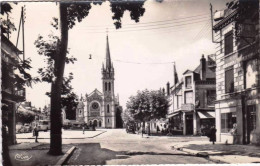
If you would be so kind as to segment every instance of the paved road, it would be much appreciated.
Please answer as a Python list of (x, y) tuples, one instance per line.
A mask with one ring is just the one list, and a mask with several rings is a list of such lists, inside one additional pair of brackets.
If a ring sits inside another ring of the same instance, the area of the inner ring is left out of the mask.
[[(78, 139), (63, 139), (63, 144), (74, 144), (77, 148), (69, 160), (66, 164), (71, 165), (83, 165), (96, 164), (94, 165), (114, 164), (112, 165), (121, 164), (125, 165), (132, 164), (187, 164), (185, 163), (194, 164), (204, 164), (213, 163), (204, 158), (192, 156), (182, 152), (173, 150), (172, 147), (180, 144), (184, 142), (188, 142), (196, 140), (205, 140), (208, 138), (202, 137), (172, 137), (160, 136), (162, 137), (155, 136), (149, 137), (145, 136), (143, 139), (141, 135), (133, 134), (128, 134), (122, 129), (100, 129), (103, 133), (93, 138), (83, 138), (79, 136)], [(18, 142), (33, 142), (33, 139), (18, 139)], [(38, 141), (49, 143), (49, 139), (41, 139)], [(73, 134), (76, 137), (75, 131), (70, 131), (72, 136)]]
[(184, 153), (177, 151), (175, 151), (170, 147), (182, 141), (188, 141), (196, 139), (206, 139), (199, 137), (146, 137), (142, 138), (141, 135), (131, 134), (127, 134), (125, 130), (119, 129), (113, 129), (106, 132), (92, 139), (85, 139), (84, 142), (76, 144), (77, 150), (73, 154), (73, 155), (67, 163), (68, 164), (76, 165), (85, 164), (96, 164), (94, 165), (103, 164), (113, 164), (111, 165), (121, 164), (125, 165), (132, 164), (183, 164), (187, 163), (196, 164), (207, 164), (211, 162), (203, 158), (191, 156)]

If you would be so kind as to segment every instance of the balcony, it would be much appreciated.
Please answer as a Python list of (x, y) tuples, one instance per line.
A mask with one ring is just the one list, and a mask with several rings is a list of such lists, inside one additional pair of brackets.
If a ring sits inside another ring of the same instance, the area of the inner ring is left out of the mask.
[(214, 80), (199, 80), (194, 82), (196, 83), (194, 84), (201, 85), (213, 85), (211, 84), (215, 85), (216, 83), (216, 81)]
[(195, 109), (194, 104), (190, 103), (186, 104), (182, 104), (181, 109), (183, 111), (193, 111)]
[(20, 90), (16, 91), (12, 89), (8, 88), (2, 88), (2, 99), (8, 101), (16, 102), (20, 102), (25, 101), (25, 89)]

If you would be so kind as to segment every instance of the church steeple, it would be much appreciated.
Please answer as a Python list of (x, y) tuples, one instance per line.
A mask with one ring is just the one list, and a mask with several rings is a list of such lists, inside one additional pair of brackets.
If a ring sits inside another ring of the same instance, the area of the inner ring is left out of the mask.
[(106, 52), (106, 69), (109, 69), (110, 70), (112, 66), (111, 65), (111, 61), (110, 52), (109, 45), (108, 34), (106, 38), (107, 39)]

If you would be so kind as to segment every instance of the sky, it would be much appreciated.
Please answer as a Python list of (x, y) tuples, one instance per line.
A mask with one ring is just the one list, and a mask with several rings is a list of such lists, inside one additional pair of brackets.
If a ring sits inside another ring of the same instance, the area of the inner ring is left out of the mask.
[[(193, 70), (199, 65), (202, 54), (206, 56), (210, 54), (214, 54), (216, 45), (211, 42), (210, 2), (213, 6), (213, 11), (223, 9), (228, 0), (166, 0), (161, 3), (151, 0), (144, 3), (145, 13), (140, 19), (140, 23), (136, 23), (129, 17), (129, 12), (125, 12), (122, 21), (122, 28), (116, 31), (113, 22), (109, 2), (106, 2), (101, 5), (93, 5), (88, 16), (81, 22), (76, 24), (69, 32), (69, 37), (68, 48), (71, 55), (77, 58), (75, 64), (66, 65), (65, 70), (65, 77), (71, 72), (75, 75), (72, 84), (75, 93), (80, 96), (90, 93), (97, 88), (102, 93), (102, 78), (101, 71), (102, 63), (105, 62), (106, 40), (106, 34), (109, 38), (110, 53), (115, 70), (115, 94), (118, 94), (120, 103), (124, 109), (126, 103), (131, 95), (135, 95), (138, 90), (150, 89), (156, 90), (162, 88), (166, 88), (166, 82), (173, 84), (173, 62), (175, 62), (178, 75), (180, 79), (183, 72), (189, 69)], [(13, 5), (13, 10), (10, 16), (16, 27), (18, 29), (21, 10), (21, 6), (25, 6), (26, 10), (25, 29), (25, 54), (26, 58), (31, 58), (33, 68), (29, 71), (33, 76), (37, 76), (37, 69), (45, 66), (44, 57), (38, 54), (34, 42), (40, 34), (45, 38), (51, 33), (56, 34), (57, 32), (50, 24), (53, 17), (58, 17), (58, 5), (54, 2), (20, 2), (16, 5)], [(26, 88), (26, 100), (31, 101), (33, 106), (40, 107), (50, 103), (50, 99), (45, 94), (50, 88), (50, 84), (44, 83), (37, 83), (31, 88)], [(10, 40), (14, 43), (16, 43), (18, 31), (12, 33)], [(20, 36), (18, 46), (22, 51), (22, 41)], [(89, 54), (93, 56), (89, 60)]]

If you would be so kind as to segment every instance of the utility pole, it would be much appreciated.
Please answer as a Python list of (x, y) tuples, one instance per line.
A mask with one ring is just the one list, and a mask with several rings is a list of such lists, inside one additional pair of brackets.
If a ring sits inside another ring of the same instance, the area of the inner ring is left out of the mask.
[[(25, 12), (24, 14), (25, 9), (23, 6), (21, 9), (21, 15), (19, 24), (18, 33), (16, 44), (16, 48), (18, 45), (19, 39), (21, 26), (22, 24), (22, 30), (23, 40), (22, 38), (23, 42), (23, 62), (25, 59), (25, 44), (24, 40), (25, 40), (24, 32), (24, 28), (25, 16)], [(8, 37), (9, 39), (9, 35), (8, 33)]]

